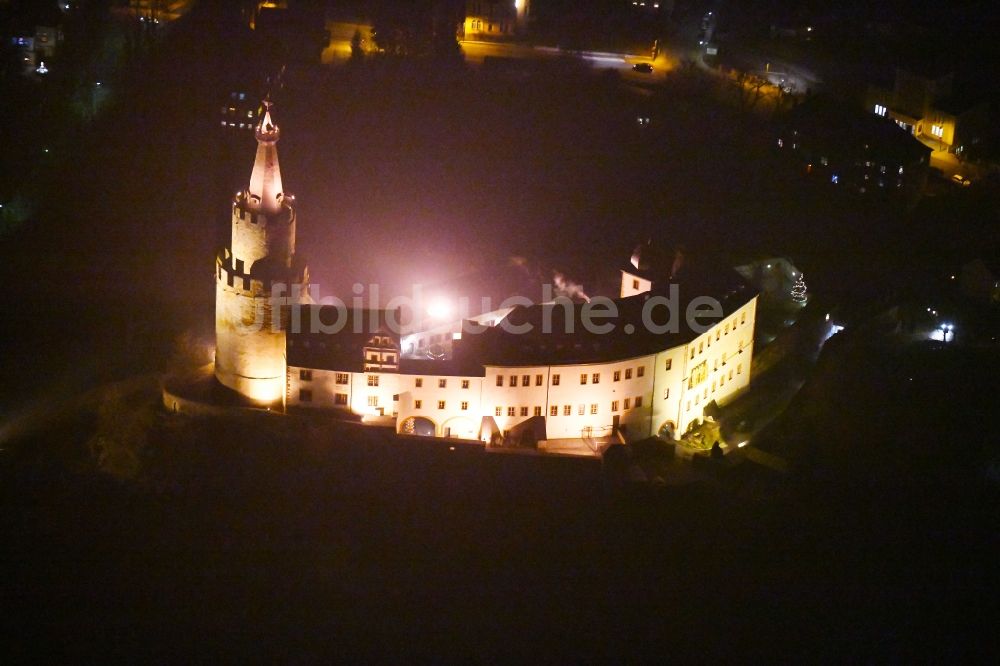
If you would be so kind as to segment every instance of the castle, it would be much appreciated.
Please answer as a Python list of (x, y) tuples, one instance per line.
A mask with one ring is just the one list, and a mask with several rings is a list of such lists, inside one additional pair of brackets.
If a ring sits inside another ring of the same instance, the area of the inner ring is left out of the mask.
[[(393, 427), (397, 433), (523, 444), (545, 441), (618, 437), (628, 442), (653, 436), (676, 438), (705, 418), (707, 406), (732, 397), (749, 384), (758, 293), (731, 270), (697, 272), (685, 266), (683, 255), (662, 253), (653, 242), (640, 245), (622, 270), (620, 295), (601, 316), (600, 326), (587, 325), (595, 305), (562, 299), (531, 305), (514, 305), (467, 320), (402, 330), (392, 325), (393, 311), (369, 309), (340, 311), (298, 295), (309, 283), (308, 270), (295, 248), (296, 207), (294, 197), (283, 190), (277, 152), (280, 132), (267, 101), (256, 130), (257, 150), (248, 188), (236, 194), (232, 204), (232, 241), (216, 258), (216, 334), (215, 379), (247, 405), (287, 411), (319, 410), (366, 423)], [(699, 327), (689, 318), (670, 329), (650, 325), (649, 313), (656, 300), (671, 297), (686, 308), (707, 295), (719, 306), (714, 320)], [(293, 296), (282, 304), (271, 299), (276, 284)], [(326, 326), (340, 317), (337, 332), (323, 332), (307, 322)]]

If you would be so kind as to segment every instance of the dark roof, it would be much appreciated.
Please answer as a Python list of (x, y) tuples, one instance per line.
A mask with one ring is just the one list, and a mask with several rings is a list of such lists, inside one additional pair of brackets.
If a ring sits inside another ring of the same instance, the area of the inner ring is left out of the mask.
[(442, 360), (403, 358), (400, 365), (401, 374), (431, 376), (454, 376), (481, 377), (485, 375), (485, 370), (482, 364), (472, 359), (464, 357), (457, 357), (450, 359)]
[(804, 140), (823, 143), (831, 154), (853, 154), (870, 148), (884, 155), (888, 153), (904, 162), (917, 160), (930, 154), (931, 150), (893, 121), (839, 102), (817, 98), (813, 98), (800, 104), (789, 113), (785, 121), (787, 128), (799, 132)]
[[(708, 280), (693, 278), (661, 286), (654, 285), (654, 291), (622, 299), (606, 300), (598, 306), (571, 302), (567, 299), (559, 299), (555, 302), (515, 308), (502, 323), (476, 335), (466, 335), (462, 340), (484, 365), (544, 365), (606, 362), (654, 353), (685, 343), (699, 335), (685, 320), (685, 313), (689, 303), (698, 296), (712, 296), (722, 305), (724, 316), (730, 314), (756, 296), (757, 292), (734, 271), (726, 269)], [(676, 321), (669, 331), (663, 333), (650, 331), (643, 321), (643, 312), (652, 296), (669, 297), (673, 285), (678, 286), (674, 319), (668, 319), (668, 309), (662, 304), (651, 310), (653, 322), (660, 325)], [(584, 325), (583, 316), (591, 306), (597, 314), (589, 331)], [(530, 330), (520, 334), (509, 330), (514, 326), (522, 327), (529, 324)], [(598, 332), (608, 324), (613, 328), (607, 332)], [(702, 318), (700, 323), (711, 324), (710, 320)]]
[[(367, 309), (357, 310), (349, 308), (339, 313), (335, 306), (325, 305), (301, 305), (299, 325), (293, 319), (287, 338), (287, 357), (289, 366), (356, 372), (363, 372), (364, 364), (363, 350), (374, 335), (391, 337), (395, 349), (399, 350), (399, 333), (393, 331), (397, 327), (390, 325), (390, 316), (398, 319), (397, 311)], [(314, 314), (319, 317), (318, 321), (325, 326), (335, 326), (343, 320), (344, 324), (337, 332), (323, 332), (313, 329), (312, 323)]]
[(669, 280), (675, 267), (675, 262), (684, 256), (680, 249), (670, 250), (651, 238), (635, 247), (629, 262), (622, 266), (622, 270), (634, 275), (653, 281), (660, 281)]

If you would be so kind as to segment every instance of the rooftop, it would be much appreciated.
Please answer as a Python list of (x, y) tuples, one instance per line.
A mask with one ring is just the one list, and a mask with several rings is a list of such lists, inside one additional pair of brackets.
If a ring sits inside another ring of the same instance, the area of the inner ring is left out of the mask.
[[(537, 365), (599, 363), (651, 354), (683, 344), (700, 335), (691, 325), (713, 326), (719, 320), (705, 317), (696, 322), (687, 322), (686, 311), (695, 298), (707, 296), (718, 300), (726, 316), (751, 300), (758, 293), (734, 271), (727, 269), (712, 281), (691, 279), (654, 287), (653, 291), (626, 298), (578, 303), (560, 298), (555, 302), (515, 308), (501, 324), (477, 335), (468, 335), (463, 338), (464, 353), (476, 355), (484, 365), (526, 366)], [(656, 327), (665, 328), (665, 332), (650, 330), (644, 321), (644, 312)], [(655, 304), (654, 297), (666, 298), (673, 305)], [(671, 290), (676, 286), (676, 298), (671, 298)]]

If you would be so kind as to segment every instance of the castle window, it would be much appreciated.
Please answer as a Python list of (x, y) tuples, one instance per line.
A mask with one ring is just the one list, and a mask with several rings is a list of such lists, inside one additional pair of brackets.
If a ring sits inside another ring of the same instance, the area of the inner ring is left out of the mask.
[(379, 403), (378, 395), (370, 395), (367, 400), (368, 406), (373, 407), (377, 407)]
[(414, 408), (418, 410), (422, 408), (422, 400), (415, 400), (414, 403)]
[(590, 413), (595, 416), (598, 412), (598, 406), (596, 403), (592, 404), (591, 405)]
[(385, 362), (392, 364), (396, 363), (395, 362), (395, 354), (391, 354), (386, 357)]
[(312, 370), (308, 369), (299, 369), (299, 376), (300, 380), (305, 381), (312, 381)]
[(703, 353), (704, 345), (703, 341), (701, 342), (699, 342), (698, 351), (699, 354)]
[(553, 417), (558, 416), (559, 411), (557, 405), (551, 405), (550, 408), (549, 414)]
[(593, 373), (592, 376), (592, 383), (594, 384), (598, 384), (600, 380), (600, 373)]
[(345, 385), (349, 383), (349, 377), (348, 373), (336, 373), (335, 380), (336, 384)]
[(613, 381), (617, 382), (620, 381), (621, 377), (621, 371), (617, 370), (613, 372)]
[(520, 408), (520, 417), (524, 417), (528, 416), (528, 408), (523, 406), (521, 407)]
[(625, 379), (628, 380), (632, 379), (632, 370), (631, 368), (627, 368), (625, 372)]
[(633, 289), (638, 290), (639, 288), (639, 280), (637, 279), (633, 279), (632, 284)]
[(691, 409), (691, 401), (689, 400), (686, 405), (686, 411), (690, 411)]
[(543, 382), (543, 375), (541, 374), (536, 374), (535, 379), (535, 385), (538, 386), (542, 386)]
[(563, 409), (563, 412), (564, 416), (570, 416), (572, 412), (572, 408), (571, 405), (565, 405)]
[(443, 400), (439, 400), (438, 403), (438, 409), (440, 410), (444, 410), (447, 403)]
[(447, 379), (443, 378), (440, 378), (438, 384), (439, 388), (443, 388), (442, 389), (447, 387)]
[(313, 392), (309, 389), (299, 389), (299, 398), (300, 402), (312, 402)]
[(531, 380), (531, 379), (530, 375), (523, 375), (522, 378), (522, 386), (530, 386)]
[(498, 375), (496, 378), (496, 386), (501, 387), (504, 385), (504, 380), (502, 375)]
[(367, 385), (373, 387), (379, 386), (379, 375), (367, 375)]
[(586, 409), (586, 405), (582, 404), (581, 403), (578, 407), (578, 415), (582, 416), (585, 415)]
[(638, 366), (636, 370), (636, 374), (638, 378), (640, 378), (644, 377), (644, 370), (645, 370), (644, 366)]
[(462, 401), (460, 404), (460, 407), (462, 411), (468, 410), (468, 405), (470, 404), (466, 401)]
[(508, 407), (507, 414), (508, 417), (512, 417), (516, 416), (516, 408), (512, 406)]
[(670, 371), (672, 367), (672, 359), (668, 358), (665, 362), (665, 369), (666, 371)]
[(560, 375), (558, 374), (553, 374), (552, 377), (552, 385), (555, 386), (559, 386), (560, 384)]
[(746, 313), (745, 310), (742, 314), (741, 312), (741, 319), (740, 323), (743, 324), (745, 324), (746, 320)]
[(541, 416), (542, 414), (542, 408), (539, 406), (535, 406), (533, 411), (533, 415), (537, 417)]
[(642, 406), (643, 399), (642, 396), (637, 396), (635, 399), (634, 404), (635, 408), (638, 408)]
[(612, 401), (612, 403), (611, 408), (612, 412), (618, 412), (619, 410), (619, 401), (615, 400), (616, 401)]
[(423, 385), (423, 378), (419, 377), (415, 378), (414, 382), (415, 388), (421, 388)]
[(470, 385), (470, 384), (469, 380), (462, 380), (461, 383), (461, 388), (464, 389), (469, 389)]
[(741, 374), (742, 370), (742, 364), (739, 364), (737, 367), (737, 374)]
[(502, 407), (498, 405), (495, 409), (495, 416), (498, 417), (502, 416)]
[(631, 403), (630, 399), (626, 397), (623, 401), (623, 409), (626, 410), (626, 411), (630, 409)]
[(693, 359), (695, 354), (695, 349), (692, 347), (690, 351), (690, 359), (694, 360)]
[(336, 393), (334, 401), (335, 405), (347, 405), (347, 394), (343, 393)]
[(517, 379), (518, 379), (516, 375), (511, 375), (509, 378), (509, 386), (512, 387), (516, 387), (517, 385)]
[(584, 373), (580, 375), (580, 384), (584, 386), (587, 382), (587, 374)]

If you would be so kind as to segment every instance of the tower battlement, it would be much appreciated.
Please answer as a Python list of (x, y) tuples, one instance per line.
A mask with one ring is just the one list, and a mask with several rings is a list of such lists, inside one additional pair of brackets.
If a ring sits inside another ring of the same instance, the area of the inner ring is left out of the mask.
[(308, 278), (305, 264), (295, 253), (295, 235), (296, 214), (294, 197), (283, 191), (276, 145), (281, 132), (271, 118), (271, 102), (265, 102), (266, 110), (256, 130), (258, 145), (248, 187), (235, 195), (232, 202), (231, 227), (231, 243), (217, 254), (215, 265), (216, 293), (216, 352), (215, 375), (219, 382), (258, 404), (272, 405), (283, 401), (286, 369), (285, 343), (289, 309), (272, 299), (272, 289), (281, 283), (288, 286), (283, 295), (292, 295), (296, 286), (303, 286)]

